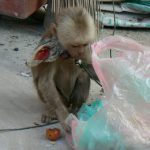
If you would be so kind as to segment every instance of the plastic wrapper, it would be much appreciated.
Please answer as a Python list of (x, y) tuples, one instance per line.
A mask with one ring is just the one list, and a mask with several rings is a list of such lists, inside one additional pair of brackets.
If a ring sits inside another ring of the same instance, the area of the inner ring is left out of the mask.
[[(70, 116), (67, 122), (72, 128), (72, 142), (74, 149), (79, 150), (146, 150), (150, 150), (150, 48), (142, 45), (131, 39), (119, 36), (111, 36), (104, 39), (93, 44), (92, 47), (93, 54), (92, 55), (93, 65), (96, 72), (101, 82), (104, 89), (104, 95), (101, 101), (102, 107), (98, 104), (100, 109), (96, 109), (91, 115), (91, 108), (86, 107), (86, 112), (85, 107), (81, 107), (78, 118), (73, 115)], [(110, 50), (111, 48), (113, 52), (117, 50), (116, 56), (112, 58), (101, 58), (104, 52)]]

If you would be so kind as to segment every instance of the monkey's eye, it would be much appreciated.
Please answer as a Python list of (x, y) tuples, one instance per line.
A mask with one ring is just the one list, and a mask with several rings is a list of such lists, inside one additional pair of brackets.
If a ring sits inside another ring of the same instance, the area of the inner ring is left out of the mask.
[(71, 46), (75, 48), (80, 47), (79, 45), (73, 45)]
[(88, 46), (87, 42), (86, 44), (78, 45), (72, 45), (72, 47), (76, 48), (80, 47), (84, 47)]
[(82, 45), (85, 47), (88, 46), (87, 42), (86, 44)]

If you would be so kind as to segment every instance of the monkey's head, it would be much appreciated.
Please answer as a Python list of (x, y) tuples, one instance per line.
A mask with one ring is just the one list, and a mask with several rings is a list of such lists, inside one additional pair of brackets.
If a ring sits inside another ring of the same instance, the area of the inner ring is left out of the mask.
[(71, 57), (77, 59), (84, 59), (84, 57), (87, 57), (87, 53), (90, 53), (89, 46), (95, 39), (97, 34), (96, 33), (96, 29), (94, 21), (90, 14), (83, 8), (81, 7), (72, 7), (66, 9), (58, 15), (57, 19), (56, 30), (56, 31), (59, 41), (63, 46), (65, 50), (67, 50)]

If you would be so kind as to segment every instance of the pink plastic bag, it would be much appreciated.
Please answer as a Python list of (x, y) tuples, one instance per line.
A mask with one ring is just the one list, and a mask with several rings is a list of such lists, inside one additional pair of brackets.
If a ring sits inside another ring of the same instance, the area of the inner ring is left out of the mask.
[[(93, 64), (94, 68), (98, 76), (102, 83), (107, 99), (109, 100), (112, 95), (115, 95), (113, 93), (119, 94), (115, 89), (116, 87), (119, 91), (123, 88), (126, 91), (119, 93), (122, 94), (126, 93), (125, 94), (131, 90), (132, 92), (136, 92), (135, 88), (138, 90), (140, 98), (137, 98), (142, 101), (144, 100), (150, 102), (150, 95), (148, 91), (150, 91), (150, 60), (150, 47), (146, 47), (138, 43), (131, 39), (119, 36), (110, 36), (92, 45), (93, 55), (92, 54)], [(112, 49), (112, 51), (118, 50), (119, 51), (115, 58), (101, 58), (98, 56), (101, 56), (104, 52), (105, 51), (109, 51), (107, 50)], [(123, 82), (126, 82), (126, 79), (128, 83), (132, 82), (131, 87), (129, 86), (125, 88), (126, 87), (123, 87)], [(140, 86), (144, 86), (142, 87), (146, 90), (144, 92)], [(138, 93), (134, 93), (135, 96)], [(130, 99), (129, 96), (125, 95)]]
[[(72, 136), (74, 148), (77, 150), (111, 150), (150, 150), (150, 48), (142, 45), (131, 39), (120, 36), (111, 36), (104, 39), (93, 44), (92, 47), (93, 54), (92, 55), (93, 65), (96, 72), (99, 78), (104, 89), (104, 96), (103, 98), (104, 108), (99, 111), (90, 118), (89, 120), (85, 121), (78, 120), (75, 116), (71, 117), (70, 121), (68, 121), (71, 126), (72, 130)], [(113, 51), (117, 50), (116, 56), (112, 58), (101, 58), (104, 52), (111, 49)]]

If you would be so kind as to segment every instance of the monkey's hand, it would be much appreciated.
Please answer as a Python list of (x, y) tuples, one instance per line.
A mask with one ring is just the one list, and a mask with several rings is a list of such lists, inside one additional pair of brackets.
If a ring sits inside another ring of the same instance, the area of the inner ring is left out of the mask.
[(55, 106), (54, 109), (55, 107), (55, 112), (57, 117), (60, 122), (60, 123), (64, 129), (65, 130), (68, 132), (70, 132), (70, 128), (65, 122), (65, 121), (69, 114), (69, 112), (66, 106), (64, 105), (63, 100), (62, 100), (60, 95), (59, 94), (59, 93), (56, 88), (55, 83), (51, 80), (50, 80), (48, 85), (51, 85), (49, 86), (51, 87), (47, 88), (51, 90), (47, 92), (47, 99), (48, 97), (47, 102), (48, 100), (49, 104)]
[(57, 116), (62, 126), (66, 132), (71, 132), (71, 129), (69, 125), (68, 124), (67, 125), (65, 121), (69, 115), (69, 113), (65, 107), (60, 107), (62, 108), (57, 108), (56, 111)]

